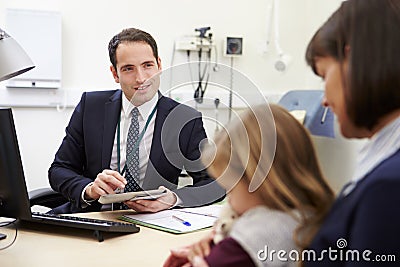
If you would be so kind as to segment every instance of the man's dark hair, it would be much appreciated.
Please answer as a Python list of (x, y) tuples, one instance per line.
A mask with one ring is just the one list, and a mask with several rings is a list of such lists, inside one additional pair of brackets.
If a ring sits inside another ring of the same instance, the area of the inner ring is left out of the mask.
[(157, 44), (153, 37), (148, 33), (138, 29), (134, 28), (129, 28), (123, 30), (112, 38), (109, 43), (108, 48), (110, 61), (115, 69), (117, 64), (116, 53), (117, 48), (120, 43), (139, 42), (143, 42), (149, 45), (152, 49), (154, 57), (158, 60), (158, 51)]

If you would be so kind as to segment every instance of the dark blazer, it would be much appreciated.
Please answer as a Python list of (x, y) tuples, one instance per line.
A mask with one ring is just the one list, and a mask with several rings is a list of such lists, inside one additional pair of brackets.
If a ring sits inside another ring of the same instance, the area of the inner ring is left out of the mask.
[[(347, 195), (338, 197), (326, 219), (310, 246), (311, 249), (317, 252), (317, 258), (321, 255), (321, 250), (326, 250), (323, 260), (308, 262), (305, 266), (400, 266), (400, 150), (384, 161), (375, 168), (360, 181), (353, 191)], [(384, 259), (380, 256), (385, 254), (386, 260), (388, 255), (395, 255), (397, 261), (393, 262), (383, 262), (377, 260)], [(329, 249), (338, 251), (331, 254), (339, 257), (334, 261), (329, 258)], [(362, 254), (365, 250), (369, 250), (373, 253), (365, 252), (367, 257), (372, 261), (364, 261)], [(343, 248), (342, 253), (343, 253), (342, 260), (340, 260), (339, 248)], [(357, 253), (359, 256), (359, 261), (353, 260)], [(374, 257), (378, 255), (378, 259)]]
[[(81, 194), (84, 187), (95, 179), (98, 173), (110, 168), (111, 157), (117, 124), (120, 116), (122, 101), (122, 91), (120, 89), (109, 91), (87, 92), (83, 94), (80, 102), (75, 109), (66, 130), (66, 134), (49, 170), (49, 181), (52, 188), (61, 193), (70, 201), (65, 205), (55, 209), (57, 213), (63, 213), (99, 210), (101, 206), (97, 201), (83, 210), (81, 206)], [(183, 206), (199, 206), (217, 201), (224, 197), (225, 191), (212, 179), (208, 175), (199, 161), (200, 154), (199, 143), (207, 137), (202, 122), (201, 113), (187, 106), (161, 95), (157, 107), (152, 145), (148, 164), (142, 189), (155, 189), (162, 184), (173, 191), (183, 200)], [(183, 167), (193, 177), (193, 186), (177, 189), (178, 179)]]

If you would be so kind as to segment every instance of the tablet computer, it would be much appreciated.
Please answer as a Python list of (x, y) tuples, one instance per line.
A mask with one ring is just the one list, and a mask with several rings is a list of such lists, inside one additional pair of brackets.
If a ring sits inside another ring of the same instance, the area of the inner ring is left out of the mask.
[(158, 198), (167, 194), (167, 190), (165, 189), (154, 189), (156, 190), (151, 190), (132, 192), (121, 193), (111, 194), (102, 195), (99, 199), (99, 202), (102, 204), (118, 203), (130, 200), (132, 201), (141, 199), (154, 200)]

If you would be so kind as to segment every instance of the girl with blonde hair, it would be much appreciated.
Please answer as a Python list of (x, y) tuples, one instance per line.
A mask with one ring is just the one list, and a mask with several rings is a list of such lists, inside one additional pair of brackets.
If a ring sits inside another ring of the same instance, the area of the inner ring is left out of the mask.
[[(164, 266), (180, 266), (193, 264), (203, 266), (289, 266), (297, 264), (301, 259), (301, 250), (307, 247), (322, 222), (334, 199), (334, 194), (322, 175), (310, 136), (304, 127), (282, 107), (275, 105), (261, 105), (243, 112), (238, 119), (232, 123), (224, 130), (218, 133), (213, 144), (202, 153), (202, 160), (208, 166), (207, 171), (228, 191), (228, 203), (239, 216), (228, 236), (217, 244), (213, 244), (211, 235), (190, 246), (172, 251)], [(285, 251), (287, 261), (282, 261), (282, 257), (271, 255), (271, 251)], [(292, 252), (296, 254), (295, 258), (288, 256)]]

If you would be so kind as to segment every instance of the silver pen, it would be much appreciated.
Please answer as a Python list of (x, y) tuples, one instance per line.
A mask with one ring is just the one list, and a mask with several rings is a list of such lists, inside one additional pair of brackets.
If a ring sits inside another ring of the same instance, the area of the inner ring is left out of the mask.
[(325, 107), (324, 112), (321, 119), (321, 123), (322, 125), (325, 121), (327, 115), (328, 109), (328, 107)]

